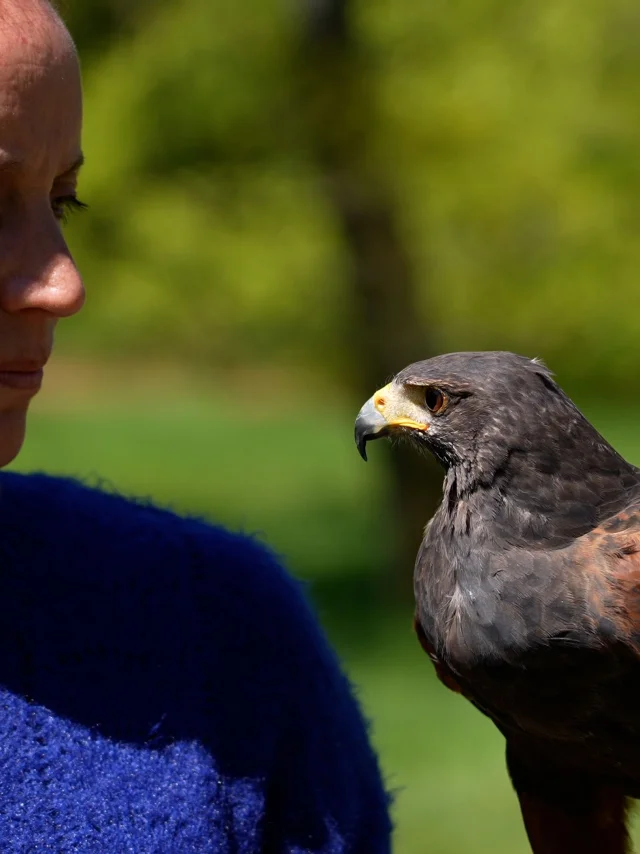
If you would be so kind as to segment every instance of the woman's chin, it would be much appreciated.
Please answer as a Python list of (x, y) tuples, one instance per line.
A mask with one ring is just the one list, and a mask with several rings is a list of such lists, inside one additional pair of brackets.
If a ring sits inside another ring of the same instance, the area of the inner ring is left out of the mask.
[(26, 419), (27, 411), (25, 406), (25, 409), (5, 411), (0, 411), (0, 468), (7, 466), (17, 457), (24, 443), (26, 428)]

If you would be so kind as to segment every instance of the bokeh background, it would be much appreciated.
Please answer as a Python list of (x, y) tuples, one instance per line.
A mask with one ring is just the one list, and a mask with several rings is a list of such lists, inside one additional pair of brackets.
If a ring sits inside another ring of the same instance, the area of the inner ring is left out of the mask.
[(360, 694), (389, 786), (394, 789), (397, 854), (524, 854), (528, 849), (504, 767), (502, 739), (477, 712), (438, 684), (412, 633), (411, 570), (421, 528), (436, 504), (441, 476), (436, 468), (376, 442), (365, 467), (352, 442), (352, 422), (361, 403), (405, 363), (451, 349), (511, 349), (543, 358), (601, 431), (635, 462), (640, 463), (640, 240), (640, 7), (632, 0), (243, 0), (66, 0), (62, 6), (83, 60), (86, 99), (85, 166), (79, 192), (91, 209), (67, 224), (69, 239), (90, 292), (82, 316), (61, 324), (57, 357), (34, 409), (29, 439), (16, 467), (74, 474), (262, 535), (308, 585), (319, 614)]

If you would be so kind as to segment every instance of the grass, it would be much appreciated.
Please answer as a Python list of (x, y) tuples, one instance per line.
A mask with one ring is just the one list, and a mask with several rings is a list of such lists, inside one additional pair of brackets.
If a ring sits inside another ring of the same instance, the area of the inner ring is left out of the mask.
[[(292, 572), (309, 580), (322, 619), (358, 689), (388, 783), (396, 791), (395, 850), (399, 854), (524, 854), (529, 851), (504, 766), (502, 740), (491, 724), (465, 702), (439, 686), (411, 631), (411, 604), (384, 604), (376, 580), (390, 552), (390, 532), (384, 528), (384, 488), (374, 452), (371, 465), (363, 466), (352, 444), (352, 407), (343, 402), (284, 392), (275, 400), (248, 387), (234, 391), (188, 383), (178, 376), (148, 378), (114, 372), (79, 377), (63, 367), (48, 377), (48, 388), (33, 407), (28, 441), (13, 469), (41, 470), (107, 481), (123, 492), (147, 496), (184, 511), (195, 512), (237, 528), (260, 532), (285, 558)], [(597, 425), (631, 459), (640, 457), (636, 415), (628, 411)]]

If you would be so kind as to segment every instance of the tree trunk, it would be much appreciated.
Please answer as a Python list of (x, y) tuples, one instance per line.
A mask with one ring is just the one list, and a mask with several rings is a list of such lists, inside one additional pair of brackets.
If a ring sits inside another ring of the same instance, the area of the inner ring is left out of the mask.
[[(378, 123), (371, 74), (350, 26), (348, 0), (305, 0), (306, 24), (296, 68), (306, 138), (340, 228), (350, 260), (352, 296), (349, 330), (353, 387), (361, 403), (396, 372), (412, 361), (429, 357), (435, 342), (426, 336), (419, 319), (416, 282), (402, 236), (387, 164), (393, 161), (392, 151), (383, 159), (372, 144)], [(397, 555), (388, 577), (394, 591), (404, 593), (410, 589), (413, 565), (423, 529), (439, 498), (441, 475), (408, 449), (401, 446), (385, 456), (391, 480), (389, 514), (396, 517)]]

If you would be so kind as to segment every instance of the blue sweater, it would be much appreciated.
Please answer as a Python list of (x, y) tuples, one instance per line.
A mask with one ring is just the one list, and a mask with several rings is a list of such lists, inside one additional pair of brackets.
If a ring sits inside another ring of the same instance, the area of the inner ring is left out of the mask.
[(0, 479), (0, 851), (63, 854), (303, 854), (381, 854), (390, 850), (387, 800), (360, 713), (338, 665), (296, 585), (262, 546), (244, 536), (61, 479), (3, 473)]

